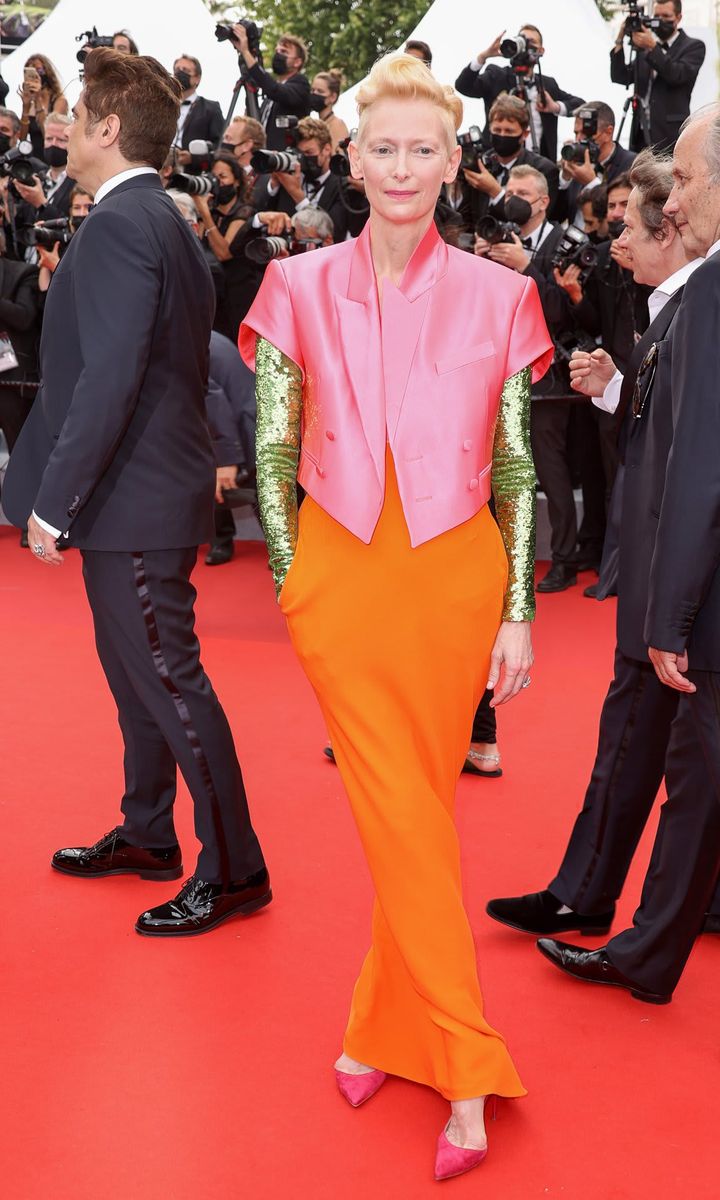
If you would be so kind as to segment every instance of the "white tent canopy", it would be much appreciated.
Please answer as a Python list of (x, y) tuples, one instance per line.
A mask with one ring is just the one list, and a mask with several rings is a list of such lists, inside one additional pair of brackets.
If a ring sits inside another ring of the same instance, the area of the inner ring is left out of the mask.
[[(426, 41), (433, 51), (433, 73), (442, 81), (452, 83), (466, 64), (481, 51), (488, 47), (504, 28), (511, 36), (529, 19), (541, 29), (547, 52), (540, 61), (543, 72), (555, 78), (563, 89), (586, 100), (604, 100), (612, 106), (619, 124), (627, 93), (624, 88), (611, 83), (609, 75), (609, 52), (615, 35), (613, 27), (603, 20), (593, 0), (531, 0), (506, 0), (497, 10), (488, 2), (471, 6), (467, 0), (435, 0), (410, 36)], [(686, 29), (687, 33), (704, 39), (709, 50), (693, 94), (693, 109), (717, 98), (717, 41), (714, 28)], [(351, 128), (358, 122), (355, 98), (358, 84), (341, 95), (336, 111)], [(464, 98), (463, 128), (486, 121), (483, 101)], [(560, 120), (560, 139), (572, 136), (572, 122)], [(622, 140), (626, 145), (631, 120), (628, 115)], [(506, 60), (494, 59), (500, 66)]]
[(7, 104), (17, 109), (19, 102), (17, 90), (22, 80), (22, 69), (28, 57), (35, 53), (45, 54), (56, 65), (71, 107), (80, 92), (79, 65), (76, 56), (80, 44), (74, 40), (79, 34), (96, 26), (100, 35), (109, 36), (122, 28), (129, 31), (142, 53), (153, 56), (170, 69), (174, 59), (185, 53), (198, 57), (204, 70), (200, 91), (206, 98), (219, 100), (223, 111), (227, 111), (238, 72), (236, 53), (230, 43), (218, 43), (214, 35), (214, 21), (202, 0), (174, 0), (170, 4), (159, 0), (60, 0), (41, 27), (3, 61), (2, 72), (10, 88)]

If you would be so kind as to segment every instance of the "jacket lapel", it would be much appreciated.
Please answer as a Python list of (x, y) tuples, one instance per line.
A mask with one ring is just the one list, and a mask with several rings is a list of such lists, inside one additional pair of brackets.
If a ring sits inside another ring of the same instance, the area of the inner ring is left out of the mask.
[(370, 250), (369, 225), (366, 225), (354, 246), (346, 295), (335, 294), (335, 303), (340, 332), (339, 342), (353, 399), (357, 407), (365, 436), (380, 483), (384, 481), (385, 418), (383, 384), (381, 368), (381, 344), (379, 314), (376, 285)]

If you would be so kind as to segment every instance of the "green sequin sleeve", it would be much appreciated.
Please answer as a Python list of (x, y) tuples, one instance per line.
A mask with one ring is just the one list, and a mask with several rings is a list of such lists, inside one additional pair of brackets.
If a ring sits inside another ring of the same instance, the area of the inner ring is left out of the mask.
[(497, 519), (509, 562), (509, 576), (503, 611), (503, 621), (533, 621), (535, 613), (534, 572), (536, 520), (535, 473), (530, 441), (531, 368), (527, 367), (504, 382), (494, 440), (492, 471), (492, 483)]
[(295, 553), (298, 523), (297, 484), (302, 406), (302, 372), (296, 364), (268, 341), (259, 336), (256, 347), (256, 389), (257, 411), (256, 436), (257, 491), (261, 521), (265, 535), (270, 563), (277, 595), (279, 594)]

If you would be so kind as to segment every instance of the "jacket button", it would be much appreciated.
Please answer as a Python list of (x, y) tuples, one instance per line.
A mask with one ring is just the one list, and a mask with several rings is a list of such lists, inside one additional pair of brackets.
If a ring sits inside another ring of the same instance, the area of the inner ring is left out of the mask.
[(476, 478), (472, 478), (469, 483), (469, 490), (474, 491), (479, 487), (479, 480)]
[(464, 451), (469, 451), (472, 447), (472, 442), (469, 438), (463, 441), (463, 447)]
[(331, 441), (335, 441), (335, 435), (333, 431), (331, 430), (327, 430), (326, 433), (326, 438)]

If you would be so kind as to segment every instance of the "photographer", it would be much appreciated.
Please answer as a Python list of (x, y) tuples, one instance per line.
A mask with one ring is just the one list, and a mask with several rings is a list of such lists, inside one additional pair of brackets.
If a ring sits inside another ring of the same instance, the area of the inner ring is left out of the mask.
[(474, 225), (487, 211), (494, 212), (497, 208), (501, 216), (504, 191), (512, 168), (521, 165), (529, 165), (540, 171), (547, 179), (550, 199), (549, 214), (552, 218), (558, 194), (559, 168), (552, 162), (528, 149), (527, 144), (530, 128), (530, 119), (527, 104), (517, 97), (502, 93), (492, 105), (489, 115), (489, 126), (491, 149), (476, 159), (476, 169), (464, 168), (462, 173), (466, 182), (473, 192), (470, 203)]
[(334, 106), (342, 89), (343, 77), (339, 69), (317, 73), (311, 83), (310, 106), (311, 111), (317, 112), (318, 118), (325, 122), (330, 132), (332, 143), (332, 152), (335, 153), (340, 143), (349, 137), (349, 131), (344, 121), (334, 114)]
[[(647, 28), (637, 3), (624, 5), (632, 11), (621, 28), (610, 58), (610, 74), (613, 82), (634, 87), (639, 103), (634, 110), (629, 144), (636, 152), (650, 145), (656, 150), (672, 150), (679, 135), (681, 125), (690, 113), (691, 94), (706, 53), (705, 44), (700, 40), (688, 37), (680, 27), (682, 19), (682, 0), (656, 0), (653, 6), (653, 19), (657, 23), (655, 28)], [(624, 45), (626, 39), (630, 41), (631, 55), (629, 61), (625, 60)]]
[(262, 91), (264, 99), (260, 112), (260, 119), (267, 136), (267, 148), (271, 150), (281, 150), (286, 148), (286, 130), (276, 124), (278, 117), (291, 115), (300, 118), (307, 116), (310, 111), (310, 85), (303, 71), (307, 58), (307, 48), (301, 39), (291, 34), (283, 34), (279, 39), (272, 58), (272, 74), (265, 70), (249, 47), (247, 30), (241, 23), (232, 26), (236, 45), (247, 70), (249, 81)]
[(20, 124), (20, 139), (29, 138), (33, 145), (33, 152), (39, 156), (45, 124), (48, 115), (54, 112), (68, 115), (69, 108), (56, 69), (50, 60), (44, 55), (37, 54), (30, 57), (25, 64), (23, 75), (23, 83), (17, 91), (22, 101), (22, 118)]
[[(36, 395), (37, 388), (24, 385), (38, 382), (38, 303), (37, 268), (25, 263), (9, 260), (3, 252), (4, 239), (0, 237), (0, 342), (0, 429), (4, 434), (10, 453), (13, 448)], [(23, 533), (20, 544), (27, 546), (27, 540)]]
[[(53, 275), (68, 244), (70, 239), (63, 241), (53, 241), (52, 247), (37, 242), (37, 251), (39, 267), (38, 286), (43, 303)], [(80, 226), (89, 213), (92, 206), (92, 196), (79, 185), (74, 183), (69, 197), (68, 210), (68, 233), (71, 238), (78, 230)]]
[(583, 230), (591, 243), (598, 246), (609, 239), (607, 220), (607, 190), (603, 185), (599, 187), (588, 187), (579, 194), (577, 204), (578, 213), (583, 223)]
[(533, 136), (530, 143), (542, 156), (555, 162), (557, 157), (557, 120), (559, 115), (567, 116), (583, 104), (583, 99), (570, 94), (561, 89), (554, 78), (542, 75), (542, 89), (535, 75), (534, 68), (544, 54), (542, 35), (535, 25), (523, 25), (518, 35), (525, 40), (527, 50), (523, 55), (512, 57), (508, 66), (486, 65), (487, 59), (501, 56), (501, 45), (505, 35), (505, 30), (461, 72), (455, 83), (456, 90), (463, 95), (484, 99), (488, 116), (493, 103), (502, 92), (513, 93), (518, 87), (524, 91), (529, 104)]
[(202, 77), (202, 68), (198, 59), (189, 55), (182, 55), (173, 63), (173, 73), (182, 90), (182, 100), (175, 138), (173, 144), (177, 151), (177, 163), (186, 168), (191, 166), (191, 158), (188, 148), (192, 140), (205, 140), (214, 147), (220, 140), (224, 126), (223, 114), (219, 104), (199, 96), (197, 91)]
[(250, 160), (257, 149), (266, 149), (266, 133), (260, 122), (246, 116), (240, 116), (233, 119), (224, 131), (223, 138), (220, 148), (223, 152), (233, 154), (249, 176), (255, 177), (255, 173)]
[(66, 168), (68, 153), (69, 130), (73, 120), (70, 116), (59, 113), (50, 113), (45, 125), (42, 156), (48, 168), (42, 177), (35, 175), (33, 184), (25, 185), (15, 180), (15, 188), (22, 201), (33, 209), (32, 221), (39, 219), (48, 220), (69, 216), (70, 197), (76, 184), (67, 174)]
[(139, 51), (138, 47), (127, 31), (119, 31), (113, 34), (112, 41), (113, 48), (123, 53), (134, 55), (138, 55)]
[(614, 142), (615, 118), (612, 108), (602, 101), (587, 102), (575, 115), (574, 132), (576, 141), (572, 146), (573, 156), (570, 158), (570, 148), (564, 146), (561, 151), (561, 165), (559, 219), (575, 221), (578, 210), (578, 199), (583, 190), (612, 182), (618, 176), (629, 171), (636, 154)]
[(282, 211), (292, 215), (311, 203), (325, 210), (331, 217), (335, 231), (335, 243), (345, 240), (348, 227), (348, 212), (343, 195), (343, 180), (331, 173), (332, 141), (329, 130), (322, 120), (306, 116), (297, 125), (296, 147), (299, 157), (292, 173), (278, 172), (271, 174), (263, 190), (260, 184), (255, 199), (257, 206), (270, 210)]
[[(574, 397), (570, 385), (567, 362), (558, 354), (545, 377), (532, 387), (531, 440), (538, 480), (547, 498), (551, 535), (552, 565), (537, 587), (541, 593), (565, 590), (576, 582), (576, 570), (573, 563), (578, 533), (570, 460), (569, 438)], [(552, 258), (564, 231), (548, 220), (549, 193), (546, 176), (531, 166), (523, 165), (512, 169), (507, 183), (504, 205), (505, 218), (519, 226), (519, 234), (510, 232), (507, 239), (492, 245), (478, 237), (475, 251), (533, 278), (537, 284), (548, 329), (556, 344), (574, 334), (575, 326), (568, 303), (555, 279)]]

